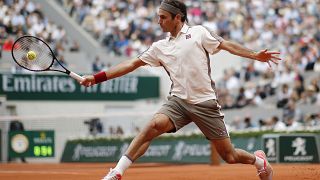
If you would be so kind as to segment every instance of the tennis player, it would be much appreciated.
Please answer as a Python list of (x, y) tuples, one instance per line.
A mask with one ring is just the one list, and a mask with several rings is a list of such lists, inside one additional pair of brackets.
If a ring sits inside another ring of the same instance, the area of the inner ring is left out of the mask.
[(119, 180), (132, 163), (145, 153), (152, 140), (163, 133), (175, 132), (191, 122), (195, 123), (206, 137), (209, 140), (215, 145), (219, 154), (226, 162), (231, 164), (238, 163), (254, 165), (257, 169), (260, 179), (272, 179), (273, 171), (263, 151), (256, 151), (253, 155), (241, 149), (235, 149), (232, 145), (224, 121), (224, 115), (219, 104), (214, 83), (210, 76), (211, 69), (209, 61), (209, 54), (214, 54), (221, 50), (225, 50), (235, 55), (267, 63), (271, 66), (271, 63), (277, 64), (280, 59), (278, 56), (279, 52), (271, 52), (267, 50), (256, 52), (231, 41), (225, 40), (202, 26), (191, 26), (187, 25), (187, 9), (185, 4), (177, 0), (164, 0), (161, 4), (158, 11), (158, 23), (164, 32), (169, 32), (170, 34), (167, 38), (153, 43), (150, 48), (143, 53), (137, 58), (125, 61), (105, 71), (100, 72), (94, 75), (84, 76), (85, 80), (81, 82), (82, 85), (87, 86), (100, 83), (107, 80), (122, 76), (144, 65), (157, 66), (162, 66), (167, 72), (172, 82), (170, 93), (166, 102), (139, 134), (134, 138), (124, 155), (120, 159), (115, 168), (111, 169), (108, 174), (104, 177), (104, 180)]

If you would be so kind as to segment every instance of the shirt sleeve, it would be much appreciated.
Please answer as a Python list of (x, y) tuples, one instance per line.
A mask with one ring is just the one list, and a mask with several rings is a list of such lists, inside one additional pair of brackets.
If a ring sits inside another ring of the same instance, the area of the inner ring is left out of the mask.
[(157, 50), (156, 45), (154, 42), (148, 49), (139, 56), (137, 57), (140, 59), (144, 62), (151, 66), (158, 67), (156, 66), (161, 66), (160, 60), (157, 57)]
[(207, 29), (203, 27), (202, 28), (203, 31), (202, 36), (202, 45), (208, 53), (213, 54), (219, 52), (218, 46), (219, 48), (220, 43), (224, 41), (224, 39), (216, 34), (212, 31), (210, 31)]

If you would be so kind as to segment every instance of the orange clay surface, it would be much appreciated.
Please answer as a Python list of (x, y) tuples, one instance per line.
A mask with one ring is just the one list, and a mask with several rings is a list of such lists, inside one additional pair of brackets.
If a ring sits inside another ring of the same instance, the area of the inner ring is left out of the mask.
[[(175, 164), (134, 164), (130, 169), (126, 171), (125, 175), (122, 180), (258, 180), (254, 167), (250, 165), (231, 165), (223, 164), (219, 166), (213, 166), (202, 164), (183, 165)], [(0, 180), (97, 180), (102, 178), (110, 167), (114, 167), (114, 164), (100, 163), (73, 163), (51, 164), (26, 164), (14, 163), (4, 164), (0, 164)], [(273, 164), (274, 174), (274, 180), (320, 180), (320, 164)]]

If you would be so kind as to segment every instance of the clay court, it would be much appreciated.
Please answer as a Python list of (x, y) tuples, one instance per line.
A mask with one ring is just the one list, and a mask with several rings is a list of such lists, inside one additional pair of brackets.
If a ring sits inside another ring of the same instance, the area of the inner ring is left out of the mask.
[[(211, 166), (202, 164), (186, 165), (151, 164), (135, 164), (126, 173), (123, 180), (226, 180), (258, 180), (253, 166), (245, 165), (230, 165), (224, 164), (220, 166)], [(9, 164), (0, 164), (0, 179), (3, 180), (97, 180), (104, 176), (107, 171), (107, 169), (114, 166), (114, 164), (99, 163), (91, 163), (93, 164), (86, 163), (44, 164), (18, 164), (13, 163)], [(273, 180), (315, 180), (320, 178), (320, 164), (273, 164), (275, 174)]]

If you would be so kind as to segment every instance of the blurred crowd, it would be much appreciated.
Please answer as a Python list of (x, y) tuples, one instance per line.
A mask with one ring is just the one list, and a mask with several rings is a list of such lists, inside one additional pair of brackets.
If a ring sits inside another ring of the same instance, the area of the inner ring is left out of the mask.
[[(312, 43), (310, 48), (315, 48), (316, 44), (320, 37), (319, 28), (319, 15), (320, 9), (318, 0), (231, 0), (225, 1), (205, 0), (201, 1), (195, 0), (184, 0), (188, 8), (188, 17), (190, 25), (203, 24), (221, 36), (228, 39), (230, 38), (244, 44), (250, 48), (256, 49), (260, 47), (272, 48), (276, 48), (284, 52), (293, 52), (305, 44)], [(96, 0), (56, 0), (61, 4), (71, 17), (72, 17), (96, 38), (106, 46), (110, 52), (118, 55), (135, 56), (145, 50), (154, 41), (160, 38), (163, 34), (157, 23), (157, 19), (156, 12), (161, 0)], [(302, 54), (292, 54), (292, 56), (302, 56), (307, 54), (312, 57), (314, 52), (310, 52), (306, 49)], [(308, 63), (307, 59), (303, 61), (307, 61), (303, 63)]]
[[(296, 122), (308, 121), (309, 116), (298, 118), (292, 118), (293, 116), (297, 117), (298, 106), (308, 104), (320, 106), (320, 0), (234, 0), (222, 1), (206, 0), (202, 1), (192, 0), (185, 0), (188, 10), (188, 24), (193, 25), (202, 24), (224, 38), (239, 42), (249, 48), (257, 50), (264, 48), (280, 51), (283, 62), (272, 70), (264, 63), (249, 61), (244, 62), (241, 69), (227, 69), (224, 74), (223, 79), (216, 84), (220, 101), (224, 109), (241, 108), (248, 106), (264, 106), (269, 98), (277, 108), (283, 109), (285, 115), (281, 117), (274, 117), (260, 121), (260, 125), (270, 126), (275, 123), (277, 118), (286, 126), (290, 126), (292, 119)], [(115, 55), (133, 57), (143, 52), (155, 41), (164, 37), (157, 23), (157, 9), (161, 2), (160, 0), (123, 0), (119, 1), (113, 0), (56, 0), (63, 6), (65, 11), (107, 48), (108, 52)], [(316, 72), (317, 76), (311, 75), (307, 72)], [(318, 115), (311, 116), (319, 119)], [(319, 121), (312, 121), (316, 125)]]
[[(224, 109), (232, 109), (250, 106), (265, 106), (269, 103), (283, 110), (284, 114), (288, 112), (288, 117), (276, 117), (288, 127), (292, 117), (299, 111), (299, 106), (308, 105), (320, 106), (320, 0), (230, 0), (226, 1), (210, 0), (184, 0), (188, 8), (188, 20), (190, 25), (202, 24), (226, 39), (236, 41), (251, 49), (260, 50), (265, 48), (281, 52), (282, 62), (276, 67), (269, 68), (267, 64), (254, 61), (244, 61), (240, 69), (229, 69), (225, 70), (222, 80), (217, 81), (216, 85), (220, 103)], [(56, 0), (67, 13), (105, 47), (107, 52), (116, 56), (123, 56), (134, 57), (146, 50), (153, 42), (165, 36), (157, 23), (157, 9), (161, 2), (160, 0)], [(59, 27), (46, 18), (43, 14), (40, 6), (28, 0), (0, 0), (0, 37), (2, 50), (9, 50), (13, 42), (12, 35), (30, 34), (41, 37), (52, 44), (57, 54), (66, 50), (79, 51), (79, 46), (76, 42), (70, 42), (66, 37), (66, 33), (63, 27)], [(98, 72), (111, 66), (108, 62), (104, 62), (97, 56), (92, 65), (92, 72)], [(298, 116), (302, 118), (293, 118), (297, 122), (303, 122), (308, 124), (310, 119), (317, 119), (310, 121), (317, 124), (319, 120), (319, 114), (306, 114)], [(263, 125), (269, 126), (277, 121), (271, 118), (258, 121)]]
[(249, 131), (267, 131), (267, 130), (280, 132), (291, 131), (320, 131), (320, 112), (316, 113), (303, 113), (298, 109), (296, 109), (294, 103), (291, 103), (288, 108), (284, 109), (282, 116), (273, 115), (269, 117), (265, 117), (257, 120), (256, 122), (252, 116), (248, 115), (242, 117), (238, 116), (234, 118), (231, 122), (226, 124), (227, 128), (230, 132)]

